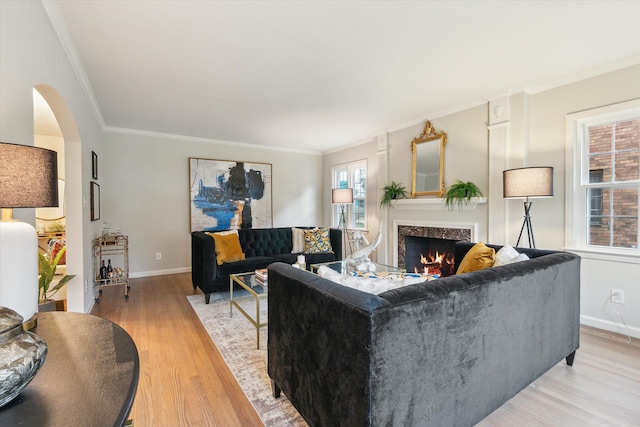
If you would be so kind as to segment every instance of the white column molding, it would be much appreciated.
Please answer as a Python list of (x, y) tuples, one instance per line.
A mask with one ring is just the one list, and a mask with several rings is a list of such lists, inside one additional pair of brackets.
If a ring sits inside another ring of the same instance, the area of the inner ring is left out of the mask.
[(489, 175), (488, 222), (487, 241), (494, 244), (506, 244), (508, 240), (508, 222), (507, 207), (503, 198), (502, 173), (506, 168), (507, 162), (507, 150), (509, 138), (510, 122), (510, 107), (509, 102), (510, 90), (506, 90), (484, 98), (489, 101), (489, 123), (488, 127), (489, 135), (489, 163), (488, 167)]
[(377, 261), (384, 264), (388, 264), (389, 256), (389, 232), (388, 209), (381, 209), (378, 202), (382, 196), (382, 188), (388, 181), (388, 168), (389, 158), (388, 133), (384, 132), (373, 137), (376, 142), (377, 156), (377, 185), (375, 202), (378, 210), (379, 225), (383, 221), (383, 232), (382, 237), (384, 244), (379, 246), (377, 250)]

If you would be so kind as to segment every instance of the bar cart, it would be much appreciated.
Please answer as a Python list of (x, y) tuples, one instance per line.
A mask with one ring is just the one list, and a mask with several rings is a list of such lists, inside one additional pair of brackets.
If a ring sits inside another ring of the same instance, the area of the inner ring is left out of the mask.
[[(94, 239), (93, 244), (94, 266), (94, 294), (95, 302), (99, 304), (103, 286), (124, 285), (124, 296), (127, 301), (129, 297), (128, 292), (130, 288), (128, 279), (129, 275), (128, 254), (128, 236), (120, 235), (109, 235)], [(120, 263), (115, 266), (111, 265), (111, 260)], [(109, 261), (109, 267), (105, 266), (105, 261)]]

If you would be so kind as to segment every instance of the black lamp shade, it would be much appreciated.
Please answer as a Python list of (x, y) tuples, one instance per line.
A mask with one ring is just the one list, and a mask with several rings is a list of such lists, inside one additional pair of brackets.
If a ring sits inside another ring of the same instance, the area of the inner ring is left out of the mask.
[(0, 208), (19, 208), (52, 207), (58, 206), (58, 186), (57, 153), (51, 150), (30, 146), (0, 142)]

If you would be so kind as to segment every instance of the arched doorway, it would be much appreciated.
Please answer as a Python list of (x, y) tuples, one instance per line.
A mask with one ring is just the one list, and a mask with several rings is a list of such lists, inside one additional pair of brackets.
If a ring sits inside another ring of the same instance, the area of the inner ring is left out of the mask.
[(76, 278), (67, 284), (67, 311), (85, 312), (85, 294), (89, 289), (85, 277), (91, 277), (85, 275), (85, 265), (91, 265), (90, 255), (85, 263), (83, 238), (84, 232), (82, 184), (82, 148), (79, 133), (74, 119), (66, 103), (60, 94), (52, 87), (45, 85), (38, 85), (33, 87), (46, 102), (53, 113), (64, 142), (64, 178), (65, 205), (64, 209), (66, 242), (67, 249), (66, 266), (68, 274), (75, 274)]

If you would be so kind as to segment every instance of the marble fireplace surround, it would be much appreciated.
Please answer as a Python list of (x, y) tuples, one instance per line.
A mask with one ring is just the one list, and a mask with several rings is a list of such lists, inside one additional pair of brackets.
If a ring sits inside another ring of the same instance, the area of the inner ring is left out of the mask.
[(446, 239), (451, 240), (476, 241), (478, 224), (476, 223), (448, 223), (428, 221), (393, 220), (393, 244), (394, 250), (393, 265), (401, 268), (405, 268), (405, 237), (408, 236)]

